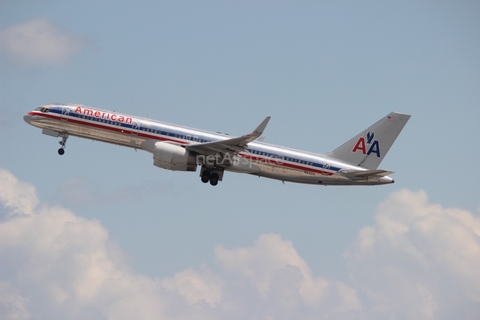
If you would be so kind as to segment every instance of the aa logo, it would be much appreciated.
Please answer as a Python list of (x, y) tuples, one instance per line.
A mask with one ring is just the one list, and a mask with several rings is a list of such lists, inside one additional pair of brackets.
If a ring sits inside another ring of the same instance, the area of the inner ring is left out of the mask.
[(356, 143), (352, 151), (353, 152), (361, 151), (364, 155), (366, 154), (369, 155), (373, 153), (378, 157), (380, 157), (380, 149), (378, 140), (375, 140), (374, 137), (375, 136), (374, 132), (368, 132), (365, 140), (365, 137), (360, 137)]

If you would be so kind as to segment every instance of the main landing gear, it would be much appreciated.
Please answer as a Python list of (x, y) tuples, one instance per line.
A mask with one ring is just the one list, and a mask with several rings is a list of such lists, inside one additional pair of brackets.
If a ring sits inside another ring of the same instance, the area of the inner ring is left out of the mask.
[(58, 149), (58, 153), (59, 155), (63, 155), (65, 152), (66, 142), (68, 138), (68, 135), (66, 134), (65, 133), (62, 137), (62, 141), (59, 142), (59, 143), (61, 146), (62, 147)]
[(201, 181), (204, 183), (208, 183), (209, 181), (212, 186), (216, 186), (218, 184), (219, 178), (219, 177), (217, 173), (212, 173), (208, 170), (204, 170), (201, 176)]
[(204, 167), (202, 167), (201, 174), (201, 181), (204, 183), (208, 183), (209, 181), (212, 186), (216, 186), (221, 179), (223, 175), (223, 171), (222, 171), (215, 169), (211, 170)]

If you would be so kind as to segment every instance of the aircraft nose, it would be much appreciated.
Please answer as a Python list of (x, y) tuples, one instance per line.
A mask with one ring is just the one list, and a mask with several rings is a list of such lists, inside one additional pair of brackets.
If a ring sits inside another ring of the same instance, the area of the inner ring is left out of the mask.
[(24, 118), (23, 116), (25, 122), (28, 122), (26, 123), (31, 124), (32, 116), (33, 115), (27, 114), (25, 116), (24, 114)]

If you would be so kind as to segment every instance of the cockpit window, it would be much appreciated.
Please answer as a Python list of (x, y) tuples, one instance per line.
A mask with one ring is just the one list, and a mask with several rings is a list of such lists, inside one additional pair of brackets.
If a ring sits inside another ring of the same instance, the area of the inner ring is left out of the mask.
[(50, 112), (49, 111), (49, 108), (45, 107), (39, 107), (34, 110), (39, 111), (46, 113)]

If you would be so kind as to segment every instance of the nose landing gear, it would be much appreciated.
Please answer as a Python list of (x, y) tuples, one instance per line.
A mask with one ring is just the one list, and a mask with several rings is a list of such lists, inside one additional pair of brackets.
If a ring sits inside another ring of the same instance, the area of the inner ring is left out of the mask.
[(68, 134), (64, 134), (62, 137), (62, 141), (59, 142), (59, 143), (61, 146), (62, 147), (58, 149), (58, 153), (59, 155), (63, 155), (65, 152), (66, 142), (68, 138)]

